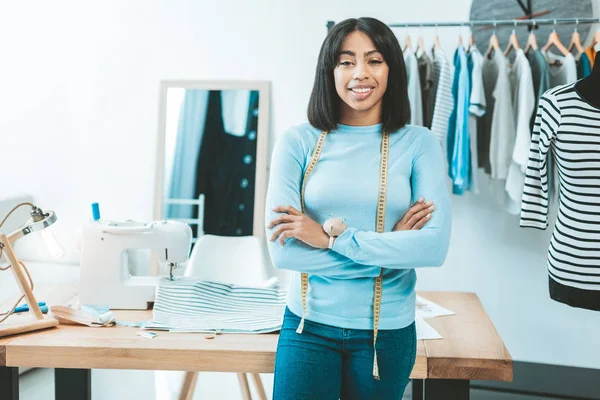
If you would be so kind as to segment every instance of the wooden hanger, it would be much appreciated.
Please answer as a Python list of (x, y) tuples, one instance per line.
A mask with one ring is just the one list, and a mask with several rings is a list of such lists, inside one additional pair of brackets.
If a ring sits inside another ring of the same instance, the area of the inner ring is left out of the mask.
[(441, 50), (442, 48), (439, 39), (437, 28), (437, 24), (436, 27), (434, 38), (433, 41), (432, 52), (435, 50)]
[(422, 55), (426, 53), (426, 48), (424, 44), (424, 39), (422, 33), (422, 25), (419, 31), (419, 35), (417, 39), (417, 44), (415, 50), (415, 54), (417, 57), (421, 57)]
[(442, 49), (441, 44), (439, 40), (438, 31), (438, 27), (436, 24), (435, 28), (435, 32), (433, 42), (432, 50), (432, 54), (436, 53), (435, 52), (435, 50), (440, 50)]
[(531, 50), (538, 50), (537, 38), (533, 30), (531, 30), (533, 31), (529, 34), (528, 39), (526, 46), (524, 50), (525, 54), (526, 54)]
[(404, 44), (403, 51), (410, 50), (412, 50), (412, 46), (410, 34), (408, 29), (408, 25), (406, 25), (406, 34), (404, 40)]
[(561, 52), (563, 56), (565, 56), (570, 53), (569, 52), (561, 42), (555, 30), (553, 30), (550, 34), (547, 42), (543, 49), (544, 52), (546, 52), (553, 46), (554, 46)]
[(585, 51), (582, 46), (581, 39), (580, 35), (577, 30), (578, 20), (576, 20), (576, 27), (571, 37), (571, 41), (567, 50), (570, 52), (575, 48), (576, 48), (578, 53), (577, 56), (579, 56)]
[(403, 51), (410, 50), (412, 50), (412, 47), (410, 35), (407, 34), (405, 37), (404, 46)]
[(504, 52), (504, 56), (508, 56), (509, 55), (511, 50), (514, 49), (516, 50), (521, 48), (518, 42), (518, 38), (516, 34), (516, 25), (517, 25), (516, 21), (514, 22), (515, 26), (515, 27), (512, 32), (511, 36), (509, 37), (509, 41), (507, 46)]
[(590, 47), (594, 47), (596, 45), (600, 43), (600, 30), (596, 31), (593, 37), (592, 42), (590, 46)]
[(486, 56), (491, 59), (491, 56), (494, 51), (498, 51), (500, 50), (500, 46), (498, 38), (495, 32), (494, 30), (494, 32), (490, 37), (489, 44), (488, 48), (486, 52)]
[(474, 48), (476, 48), (476, 44), (473, 33), (473, 24), (471, 24), (470, 34), (469, 35), (469, 39), (468, 52), (469, 52)]
[(571, 52), (575, 47), (577, 51), (578, 53), (576, 54), (581, 55), (584, 51), (584, 50), (582, 46), (581, 39), (579, 34), (576, 30), (572, 35), (570, 44), (568, 48), (567, 47), (568, 52)]
[(406, 34), (404, 40), (404, 42), (403, 51), (410, 50), (412, 50), (412, 46), (410, 34), (408, 28), (408, 24), (406, 27)]
[(426, 53), (426, 48), (424, 44), (424, 40), (422, 35), (418, 37), (417, 46), (415, 50), (415, 53), (419, 55), (419, 56), (425, 53)]

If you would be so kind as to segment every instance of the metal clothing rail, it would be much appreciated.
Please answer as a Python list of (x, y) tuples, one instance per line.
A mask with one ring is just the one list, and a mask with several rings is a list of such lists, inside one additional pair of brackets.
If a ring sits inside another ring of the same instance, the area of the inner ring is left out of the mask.
[[(524, 19), (502, 20), (481, 20), (457, 22), (417, 22), (395, 23), (387, 24), (391, 27), (450, 27), (473, 26), (508, 26), (506, 25), (515, 26), (522, 25), (534, 27), (538, 25), (579, 24), (587, 24), (600, 23), (600, 18), (557, 18), (555, 19)], [(329, 31), (335, 24), (335, 21), (327, 21), (327, 27)]]
[(488, 26), (502, 26), (509, 25), (513, 26), (524, 25), (528, 26), (543, 25), (574, 24), (583, 24), (600, 23), (600, 18), (558, 18), (556, 19), (525, 19), (503, 20), (482, 20), (462, 22), (438, 22), (416, 23), (399, 23), (387, 24), (391, 27), (448, 27), (471, 26), (479, 26), (483, 25)]

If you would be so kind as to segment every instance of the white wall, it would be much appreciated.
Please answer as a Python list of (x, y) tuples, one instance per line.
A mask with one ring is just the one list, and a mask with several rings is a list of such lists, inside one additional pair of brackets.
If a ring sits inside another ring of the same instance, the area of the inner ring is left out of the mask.
[[(111, 219), (152, 219), (159, 80), (164, 79), (258, 79), (272, 81), (272, 138), (290, 125), (304, 120), (318, 52), (326, 32), (325, 21), (367, 15), (389, 21), (468, 20), (470, 1), (421, 0), (417, 1), (306, 1), (293, 3), (273, 0), (200, 2), (184, 1), (106, 1), (99, 3), (75, 1), (37, 2), (4, 2), (0, 7), (0, 35), (3, 39), (0, 72), (0, 161), (2, 182), (0, 197), (31, 193), (40, 206), (54, 209), (60, 218), (55, 227), (68, 250), (67, 261), (76, 262), (75, 228), (91, 216), (90, 203), (100, 202), (102, 216)], [(499, 210), (485, 194), (453, 199), (454, 224), (451, 250), (444, 268), (419, 272), (419, 289), (476, 291), (514, 358), (520, 360), (599, 368), (600, 340), (600, 313), (570, 308), (548, 300), (545, 261), (549, 233), (517, 228), (518, 220)], [(457, 41), (458, 28), (440, 29), (441, 42), (449, 55)], [(31, 251), (34, 238), (26, 238), (21, 245)], [(45, 258), (43, 254), (28, 251), (27, 258)], [(431, 43), (432, 30), (425, 30), (426, 43)]]

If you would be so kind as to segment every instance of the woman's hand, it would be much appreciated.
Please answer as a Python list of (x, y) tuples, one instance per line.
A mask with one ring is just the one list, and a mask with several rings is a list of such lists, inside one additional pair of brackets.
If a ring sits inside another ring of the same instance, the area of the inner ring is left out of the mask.
[(329, 236), (326, 234), (321, 225), (316, 222), (293, 207), (289, 206), (278, 206), (273, 209), (274, 212), (284, 213), (270, 222), (268, 229), (278, 226), (270, 239), (271, 241), (275, 241), (279, 237), (280, 245), (284, 245), (285, 238), (295, 238), (315, 248), (328, 248)]
[(413, 204), (399, 222), (394, 226), (393, 231), (411, 230), (419, 230), (430, 220), (431, 214), (435, 208), (432, 201), (424, 202), (424, 198), (420, 198), (415, 204)]

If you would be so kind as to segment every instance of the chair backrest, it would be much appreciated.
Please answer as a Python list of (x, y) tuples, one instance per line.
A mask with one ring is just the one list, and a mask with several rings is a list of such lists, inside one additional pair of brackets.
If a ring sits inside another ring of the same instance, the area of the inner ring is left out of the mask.
[(230, 237), (226, 236), (202, 235), (198, 239), (194, 246), (183, 275), (196, 277), (205, 280), (248, 286), (263, 286), (268, 277), (265, 264), (264, 249), (260, 238), (253, 236)]
[[(196, 224), (196, 235), (192, 239), (193, 244), (197, 242), (198, 238), (204, 234), (204, 228), (203, 224), (204, 214), (204, 195), (201, 193), (197, 199), (181, 199), (167, 198), (163, 200), (163, 208), (165, 209), (163, 212), (164, 218), (178, 221), (186, 223), (193, 228)], [(171, 206), (176, 206), (183, 207), (180, 209), (176, 209), (178, 215), (170, 215), (166, 210)], [(193, 207), (198, 207), (197, 212), (197, 218), (190, 217), (193, 215)], [(182, 217), (178, 214), (185, 215), (189, 214), (189, 217)]]

